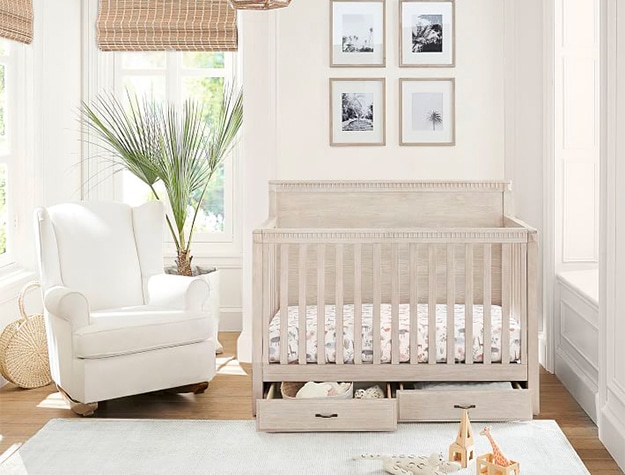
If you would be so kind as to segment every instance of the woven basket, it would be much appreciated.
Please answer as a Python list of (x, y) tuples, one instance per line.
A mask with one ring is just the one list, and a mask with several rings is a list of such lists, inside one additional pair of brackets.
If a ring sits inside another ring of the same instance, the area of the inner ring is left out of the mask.
[(7, 326), (0, 336), (0, 373), (4, 378), (22, 388), (34, 388), (44, 386), (51, 382), (45, 324), (44, 318), (42, 314), (27, 315), (24, 306), (24, 297), (29, 290), (40, 287), (39, 282), (32, 282), (24, 287), (20, 292), (18, 298), (18, 305), (21, 317)]

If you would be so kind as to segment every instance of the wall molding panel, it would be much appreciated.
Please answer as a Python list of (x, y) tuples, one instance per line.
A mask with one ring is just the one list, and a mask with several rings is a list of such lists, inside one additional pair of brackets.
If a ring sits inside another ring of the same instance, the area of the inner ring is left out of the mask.
[(625, 126), (625, 27), (625, 6), (618, 0), (607, 0), (602, 3), (604, 9), (601, 16), (602, 26), (602, 111), (601, 196), (600, 285), (600, 297), (599, 339), (602, 343), (599, 355), (599, 387), (597, 402), (599, 437), (621, 468), (625, 469), (625, 373), (625, 320), (623, 316), (625, 312), (625, 217), (625, 165), (621, 157), (625, 154), (625, 137), (622, 131)]

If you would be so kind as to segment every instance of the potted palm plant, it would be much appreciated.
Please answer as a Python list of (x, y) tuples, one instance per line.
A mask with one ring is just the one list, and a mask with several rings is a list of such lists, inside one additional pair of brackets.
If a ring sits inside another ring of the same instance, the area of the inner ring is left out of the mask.
[[(176, 262), (178, 275), (192, 276), (192, 263), (191, 244), (193, 239), (194, 227), (202, 202), (212, 178), (232, 149), (243, 119), (242, 91), (226, 86), (219, 110), (210, 115), (215, 118), (207, 123), (202, 105), (195, 101), (187, 100), (181, 108), (169, 103), (160, 104), (145, 98), (141, 99), (127, 91), (125, 102), (111, 94), (100, 95), (91, 104), (83, 103), (81, 110), (84, 122), (93, 136), (99, 139), (96, 143), (110, 153), (114, 167), (128, 170), (148, 186), (155, 198), (164, 201), (169, 205), (166, 219), (177, 253)], [(157, 191), (157, 183), (162, 183), (164, 194)]]

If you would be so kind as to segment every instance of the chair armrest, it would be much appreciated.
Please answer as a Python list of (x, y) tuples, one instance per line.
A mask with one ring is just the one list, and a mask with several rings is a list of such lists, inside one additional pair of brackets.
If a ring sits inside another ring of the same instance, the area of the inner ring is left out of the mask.
[(46, 291), (44, 297), (44, 306), (50, 314), (70, 322), (74, 330), (86, 326), (90, 325), (90, 313), (89, 304), (87, 298), (81, 293), (62, 286), (55, 286)]
[(148, 303), (152, 305), (191, 311), (201, 311), (204, 304), (208, 298), (210, 291), (208, 283), (203, 279), (196, 277), (190, 277), (166, 274), (158, 274), (150, 277), (148, 281)]

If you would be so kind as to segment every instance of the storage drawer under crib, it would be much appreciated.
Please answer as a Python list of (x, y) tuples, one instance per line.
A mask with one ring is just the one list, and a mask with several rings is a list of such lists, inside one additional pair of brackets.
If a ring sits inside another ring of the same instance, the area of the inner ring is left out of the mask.
[(429, 386), (423, 385), (415, 389), (414, 383), (402, 383), (397, 393), (400, 422), (421, 421), (458, 421), (462, 411), (456, 406), (475, 406), (469, 412), (471, 420), (482, 421), (531, 420), (532, 416), (531, 390), (524, 389), (517, 383), (481, 383), (477, 385), (469, 384), (433, 384)]
[(397, 402), (391, 395), (390, 385), (386, 384), (386, 399), (283, 399), (280, 393), (280, 383), (271, 383), (262, 400), (257, 400), (257, 427), (258, 431), (275, 432), (370, 431), (397, 431)]

